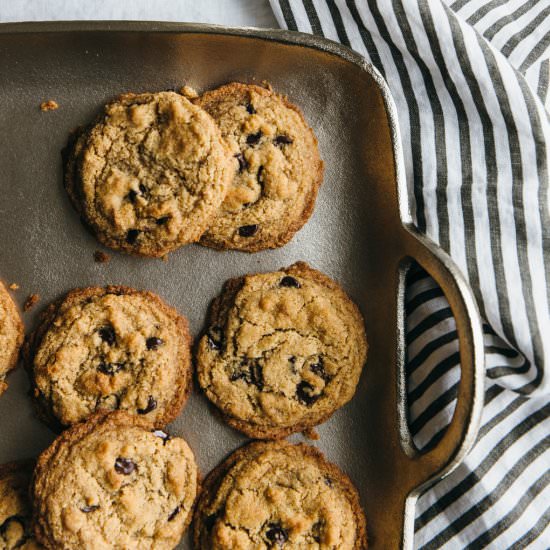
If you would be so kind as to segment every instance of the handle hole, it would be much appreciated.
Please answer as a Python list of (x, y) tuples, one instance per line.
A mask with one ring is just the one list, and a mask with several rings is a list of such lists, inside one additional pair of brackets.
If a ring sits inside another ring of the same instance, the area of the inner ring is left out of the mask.
[(399, 280), (405, 289), (399, 295), (404, 296), (402, 306), (404, 310), (402, 332), (405, 342), (405, 360), (404, 371), (401, 378), (406, 392), (406, 409), (399, 412), (407, 417), (400, 420), (407, 428), (408, 441), (402, 441), (407, 454), (423, 453), (436, 446), (443, 436), (453, 416), (460, 382), (460, 367), (459, 344), (456, 324), (448, 301), (442, 289), (416, 261), (408, 259), (402, 265), (402, 276)]

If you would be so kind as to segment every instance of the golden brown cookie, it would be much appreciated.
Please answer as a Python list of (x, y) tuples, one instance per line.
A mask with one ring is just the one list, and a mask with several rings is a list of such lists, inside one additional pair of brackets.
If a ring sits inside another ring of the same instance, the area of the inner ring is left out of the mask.
[(17, 308), (5, 287), (0, 280), (0, 395), (7, 389), (6, 376), (9, 371), (15, 368), (18, 360), (20, 348), (23, 340), (24, 332), (23, 325)]
[(153, 425), (144, 419), (119, 411), (106, 415), (95, 415), (85, 423), (77, 424), (62, 434), (39, 458), (33, 479), (32, 494), (34, 501), (34, 522), (36, 537), (47, 549), (84, 550), (105, 550), (114, 548), (151, 549), (172, 549), (178, 544), (191, 519), (193, 506), (198, 490), (198, 471), (192, 451), (184, 440), (153, 429)]
[(201, 243), (215, 248), (236, 249), (253, 252), (269, 248), (276, 248), (285, 245), (311, 216), (317, 194), (323, 175), (323, 164), (319, 154), (316, 137), (298, 108), (281, 95), (255, 85), (233, 83), (205, 93), (195, 101), (216, 120), (236, 159), (235, 177), (219, 214), (202, 238)]
[(68, 156), (65, 175), (65, 185), (74, 205), (101, 243), (112, 248), (139, 255), (159, 257), (185, 244), (197, 241), (205, 230), (224, 199), (233, 175), (234, 160), (215, 123), (207, 113), (182, 96), (172, 92), (126, 94), (106, 106), (104, 114), (92, 127), (82, 131), (69, 147), (72, 151)]
[(43, 547), (37, 543), (32, 533), (31, 524), (32, 509), (29, 499), (29, 486), (34, 465), (33, 461), (24, 461), (0, 465), (0, 550), (38, 550)]
[(281, 438), (291, 433), (305, 430), (324, 421), (353, 397), (365, 361), (367, 348), (363, 319), (359, 310), (337, 283), (301, 261), (277, 272), (248, 275), (227, 281), (222, 294), (212, 304), (208, 330), (199, 342), (197, 354), (198, 381), (208, 397), (219, 409), (227, 423), (250, 436), (258, 438)]
[(96, 411), (121, 409), (145, 417), (158, 426), (164, 426), (178, 415), (190, 391), (192, 382), (192, 367), (190, 354), (191, 340), (186, 319), (153, 293), (120, 286), (77, 288), (45, 309), (37, 330), (29, 337), (24, 349), (25, 362), (31, 378), (34, 396), (41, 416), (55, 428), (68, 426), (85, 419)]
[(231, 550), (289, 548), (363, 550), (367, 547), (366, 534), (366, 523), (357, 491), (348, 477), (335, 465), (326, 461), (321, 453), (313, 447), (303, 444), (293, 445), (286, 442), (254, 442), (240, 449), (230, 456), (207, 477), (194, 514), (193, 536), (195, 550)]

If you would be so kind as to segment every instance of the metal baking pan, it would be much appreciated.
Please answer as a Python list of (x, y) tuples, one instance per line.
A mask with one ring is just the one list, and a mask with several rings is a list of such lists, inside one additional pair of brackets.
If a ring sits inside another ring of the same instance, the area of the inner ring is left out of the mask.
[[(20, 305), (29, 293), (40, 293), (42, 304), (23, 316), (27, 329), (33, 328), (39, 308), (75, 286), (121, 284), (154, 290), (188, 317), (195, 336), (201, 329), (210, 303), (226, 279), (249, 272), (273, 270), (303, 259), (338, 280), (360, 306), (365, 316), (370, 354), (354, 400), (318, 429), (320, 440), (314, 443), (349, 474), (359, 489), (367, 518), (371, 548), (411, 548), (413, 539), (414, 503), (420, 491), (455, 468), (467, 453), (476, 436), (482, 406), (483, 356), (481, 323), (472, 295), (454, 264), (442, 250), (416, 232), (411, 223), (396, 112), (388, 87), (377, 71), (351, 50), (321, 38), (284, 31), (228, 28), (189, 24), (138, 22), (0, 24), (0, 277), (22, 286), (15, 294)], [(171, 254), (167, 262), (136, 258), (114, 253), (109, 264), (94, 264), (92, 254), (100, 246), (82, 226), (63, 189), (61, 152), (72, 129), (91, 120), (105, 102), (124, 91), (153, 91), (189, 85), (200, 91), (234, 80), (260, 82), (265, 79), (301, 107), (317, 135), (327, 170), (312, 219), (283, 249), (254, 254), (219, 252), (192, 244)], [(460, 339), (461, 379), (456, 409), (449, 429), (436, 447), (421, 455), (415, 448), (408, 430), (404, 372), (404, 277), (412, 258), (418, 261), (443, 287), (455, 315)], [(9, 377), (10, 389), (0, 400), (0, 462), (38, 455), (53, 439), (53, 434), (32, 415), (26, 377), (21, 368)], [(246, 440), (213, 415), (204, 397), (196, 392), (170, 431), (189, 440), (204, 475)], [(42, 114), (38, 104), (51, 98), (59, 102), (59, 110)], [(179, 548), (190, 548), (186, 539)]]

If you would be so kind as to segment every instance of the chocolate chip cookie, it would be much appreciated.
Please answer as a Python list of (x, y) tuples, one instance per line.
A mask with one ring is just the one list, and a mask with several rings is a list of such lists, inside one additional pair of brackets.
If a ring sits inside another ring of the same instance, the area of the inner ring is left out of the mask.
[(41, 417), (55, 429), (62, 428), (83, 420), (96, 411), (121, 409), (146, 418), (159, 426), (165, 425), (178, 415), (190, 391), (192, 380), (192, 368), (190, 354), (191, 339), (186, 319), (153, 293), (120, 286), (75, 289), (46, 309), (37, 330), (30, 336), (24, 348), (25, 362), (31, 378), (34, 398)]
[(318, 450), (305, 444), (292, 445), (286, 442), (254, 442), (236, 451), (207, 477), (194, 516), (194, 543), (197, 550), (300, 548), (328, 548), (342, 550), (363, 550), (367, 547), (366, 536), (366, 523), (357, 491), (347, 476), (336, 466), (328, 462)]
[(105, 107), (104, 113), (94, 125), (83, 131), (70, 143), (65, 175), (65, 184), (73, 203), (83, 219), (103, 244), (112, 248), (139, 255), (159, 257), (180, 246), (198, 240), (218, 210), (233, 177), (235, 162), (216, 124), (206, 112), (179, 94), (171, 92), (126, 94)]
[(291, 433), (305, 430), (324, 421), (353, 397), (365, 360), (367, 347), (363, 318), (357, 307), (334, 280), (301, 262), (276, 272), (250, 275), (227, 281), (221, 296), (212, 303), (209, 327), (199, 343), (197, 355), (198, 380), (206, 395), (220, 410), (224, 418), (230, 425), (254, 438), (281, 438)]
[(14, 462), (0, 466), (0, 549), (5, 550), (37, 550), (43, 547), (36, 542), (32, 533), (31, 524), (32, 511), (28, 496), (29, 486), (34, 464), (30, 461), (24, 462)]
[(95, 415), (86, 422), (74, 426), (65, 432), (39, 457), (33, 481), (32, 492), (34, 499), (34, 525), (37, 539), (49, 549), (92, 549), (97, 550), (117, 548), (148, 549), (172, 549), (178, 544), (191, 519), (193, 505), (198, 491), (198, 471), (192, 451), (183, 439), (169, 436), (164, 432), (156, 430), (147, 420), (120, 411), (105, 415)]
[(323, 178), (323, 164), (319, 154), (316, 137), (298, 108), (282, 96), (262, 87), (238, 83), (233, 83), (205, 93), (195, 101), (215, 119), (232, 150), (235, 160), (235, 177), (219, 214), (202, 238), (201, 243), (215, 248), (244, 250), (250, 252), (279, 247), (287, 243), (309, 218), (312, 213), (318, 189)]
[(19, 352), (23, 339), (23, 327), (18, 310), (4, 285), (0, 281), (0, 396), (8, 387), (5, 381), (6, 374), (15, 367), (19, 356)]

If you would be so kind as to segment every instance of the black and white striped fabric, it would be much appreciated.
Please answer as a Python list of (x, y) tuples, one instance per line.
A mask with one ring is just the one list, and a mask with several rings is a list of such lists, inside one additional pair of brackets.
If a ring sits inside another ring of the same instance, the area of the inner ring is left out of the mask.
[[(550, 548), (550, 319), (550, 207), (548, 169), (550, 150), (549, 94), (550, 66), (550, 2), (543, 0), (269, 0), (281, 27), (323, 35), (353, 48), (373, 63), (387, 80), (397, 104), (413, 213), (418, 228), (448, 251), (471, 283), (484, 319), (487, 372), (485, 404), (480, 432), (473, 450), (457, 470), (426, 492), (418, 501), (415, 534), (416, 548)], [(418, 268), (408, 276), (407, 299), (408, 381), (411, 430), (420, 449), (437, 443), (452, 416), (457, 390), (459, 360), (456, 327), (444, 295), (434, 281)]]

